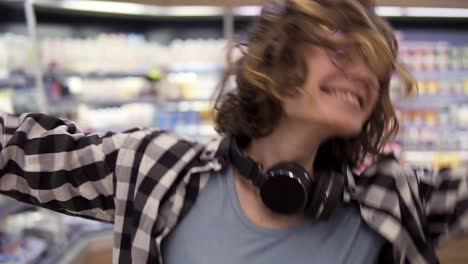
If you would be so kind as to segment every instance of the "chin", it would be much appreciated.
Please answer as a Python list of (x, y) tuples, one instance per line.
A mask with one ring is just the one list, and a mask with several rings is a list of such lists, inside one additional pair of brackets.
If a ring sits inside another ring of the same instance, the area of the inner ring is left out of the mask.
[(343, 122), (345, 123), (333, 123), (332, 125), (332, 129), (330, 130), (334, 131), (333, 135), (339, 137), (344, 138), (352, 138), (358, 136), (362, 131), (362, 124), (353, 123), (347, 122)]

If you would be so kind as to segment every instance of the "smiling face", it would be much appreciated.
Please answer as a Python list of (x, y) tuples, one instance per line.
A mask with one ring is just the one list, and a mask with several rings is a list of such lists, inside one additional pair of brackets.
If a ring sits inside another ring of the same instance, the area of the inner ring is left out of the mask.
[[(309, 44), (304, 44), (301, 51), (304, 57), (304, 61), (306, 66), (305, 79), (299, 94), (285, 98), (281, 101), (286, 119), (303, 122), (305, 127), (309, 125), (320, 129), (324, 137), (337, 137), (348, 138), (357, 136), (372, 113), (377, 103), (379, 94), (379, 83), (377, 77), (357, 50), (351, 49), (347, 50), (345, 54), (334, 52)], [(346, 57), (346, 63), (342, 62)]]
[[(217, 132), (245, 139), (258, 139), (272, 134), (275, 130), (289, 132), (295, 137), (296, 128), (301, 130), (306, 137), (309, 135), (322, 142), (319, 153), (323, 160), (337, 162), (357, 168), (366, 155), (378, 155), (385, 144), (391, 141), (398, 132), (399, 126), (390, 97), (389, 88), (391, 76), (397, 76), (401, 81), (401, 89), (409, 94), (414, 91), (415, 83), (412, 77), (398, 59), (398, 42), (390, 25), (376, 14), (371, 0), (341, 1), (317, 0), (298, 0), (276, 1), (271, 0), (267, 5), (253, 25), (248, 36), (248, 44), (243, 50), (243, 57), (228, 67), (216, 100), (215, 119)], [(235, 76), (236, 91), (226, 94), (222, 92), (231, 87), (231, 76)], [(343, 53), (332, 53), (330, 49), (346, 51)]]

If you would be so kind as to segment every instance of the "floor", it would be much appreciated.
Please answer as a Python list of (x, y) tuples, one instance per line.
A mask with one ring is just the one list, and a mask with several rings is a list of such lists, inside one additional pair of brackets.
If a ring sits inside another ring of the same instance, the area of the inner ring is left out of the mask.
[(452, 242), (450, 242), (445, 245), (439, 250), (438, 255), (442, 264), (467, 264), (468, 262), (468, 237), (463, 238)]

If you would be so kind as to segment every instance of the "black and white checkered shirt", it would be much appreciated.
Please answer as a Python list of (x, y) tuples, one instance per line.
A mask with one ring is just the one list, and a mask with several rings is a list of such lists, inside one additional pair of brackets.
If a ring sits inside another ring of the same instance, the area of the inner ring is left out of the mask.
[[(68, 214), (114, 223), (114, 242), (113, 263), (163, 263), (161, 256), (161, 242), (188, 211), (213, 172), (221, 170), (227, 165), (218, 140), (202, 145), (166, 132), (152, 129), (135, 129), (123, 133), (87, 134), (80, 130), (74, 123), (40, 114), (27, 114), (16, 117), (0, 113), (0, 124), (2, 128), (0, 189), (2, 193), (22, 201)], [(434, 249), (437, 244), (456, 234), (468, 230), (468, 200), (467, 169), (447, 170), (436, 173), (420, 172), (403, 168), (393, 159), (385, 159), (358, 176), (348, 171), (347, 176), (347, 190), (344, 195), (345, 201), (353, 200), (360, 204), (362, 218), (377, 232), (388, 241), (382, 251), (379, 263), (437, 263)]]

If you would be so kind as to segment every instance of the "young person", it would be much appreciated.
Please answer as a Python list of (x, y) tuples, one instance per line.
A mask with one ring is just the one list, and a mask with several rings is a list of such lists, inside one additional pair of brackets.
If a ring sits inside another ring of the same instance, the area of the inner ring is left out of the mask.
[[(123, 133), (89, 134), (83, 132), (72, 122), (40, 114), (1, 115), (2, 137), (0, 189), (2, 193), (23, 201), (63, 213), (115, 223), (113, 263), (292, 263), (438, 263), (434, 248), (441, 242), (467, 229), (467, 173), (464, 169), (424, 173), (400, 167), (394, 158), (380, 155), (383, 147), (397, 131), (398, 125), (389, 96), (389, 79), (396, 72), (405, 82), (405, 88), (410, 92), (413, 83), (397, 60), (397, 43), (390, 27), (374, 13), (372, 2), (363, 0), (286, 0), (268, 2), (251, 30), (245, 54), (225, 75), (235, 74), (237, 87), (233, 93), (221, 94), (216, 105), (216, 127), (224, 138), (205, 145), (157, 129), (135, 129)], [(352, 173), (368, 155), (380, 158), (362, 174)]]

